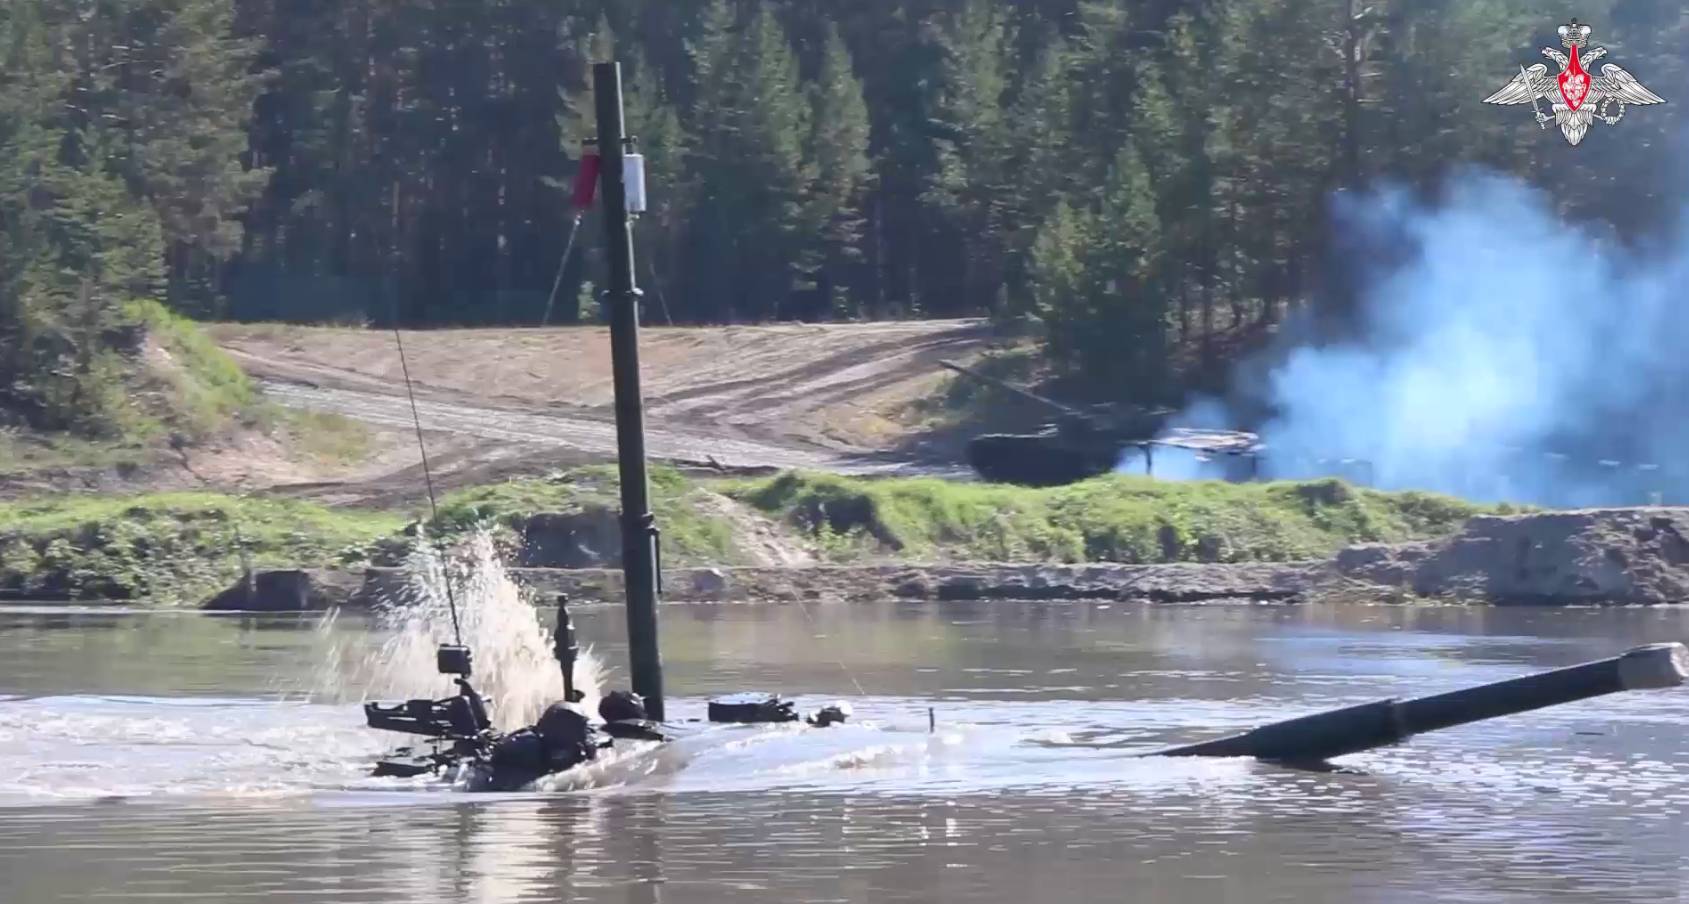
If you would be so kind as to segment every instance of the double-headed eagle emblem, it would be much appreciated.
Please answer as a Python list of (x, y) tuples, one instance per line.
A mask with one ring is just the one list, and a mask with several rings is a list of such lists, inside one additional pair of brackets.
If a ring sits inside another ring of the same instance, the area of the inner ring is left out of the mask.
[[(1580, 60), (1580, 51), (1587, 44), (1591, 28), (1574, 20), (1558, 29), (1563, 44), (1570, 52), (1570, 56), (1552, 48), (1543, 48), (1542, 54), (1558, 63), (1562, 70), (1552, 78), (1545, 63), (1523, 68), (1503, 89), (1485, 99), (1485, 103), (1504, 104), (1532, 103), (1540, 127), (1545, 128), (1549, 122), (1556, 122), (1570, 145), (1578, 145), (1596, 120), (1615, 125), (1622, 119), (1627, 105), (1651, 105), (1665, 102), (1624, 69), (1614, 64), (1602, 65), (1600, 77), (1592, 77), (1583, 65), (1605, 57), (1608, 51), (1603, 47), (1596, 47)], [(1550, 100), (1553, 114), (1545, 114), (1537, 104), (1538, 99)]]

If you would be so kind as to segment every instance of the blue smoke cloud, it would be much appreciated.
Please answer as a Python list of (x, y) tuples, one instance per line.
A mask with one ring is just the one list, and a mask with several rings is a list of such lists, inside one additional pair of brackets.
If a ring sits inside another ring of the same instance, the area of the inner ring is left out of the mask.
[(1551, 195), (1504, 176), (1469, 172), (1455, 181), (1439, 205), (1427, 206), (1405, 189), (1386, 189), (1337, 203), (1337, 224), (1363, 277), (1361, 327), (1350, 342), (1282, 350), (1259, 389), (1273, 415), (1261, 425), (1264, 476), (1293, 477), (1340, 474), (1386, 488), (1435, 490), (1472, 498), (1570, 506), (1689, 501), (1689, 210), (1668, 239), (1645, 247), (1624, 247), (1595, 227), (1568, 223), (1554, 213)]

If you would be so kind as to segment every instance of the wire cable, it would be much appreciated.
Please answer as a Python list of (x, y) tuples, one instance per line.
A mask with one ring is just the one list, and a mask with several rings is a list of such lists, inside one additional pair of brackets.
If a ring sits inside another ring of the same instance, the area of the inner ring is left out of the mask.
[[(432, 521), (437, 527), (439, 519), (436, 496), (417, 403), (412, 382), (410, 377), (400, 329), (396, 315), (393, 330), (419, 448)], [(446, 573), (446, 561), (444, 551), (440, 546), (437, 537), (432, 540), (442, 565), (442, 572), (452, 624), (455, 644), (462, 645), (461, 625), (449, 573)]]
[[(855, 688), (859, 696), (866, 697), (866, 693), (854, 674), (836, 654), (831, 657), (834, 663), (839, 667)], [(804, 600), (800, 597), (796, 600), (801, 611), (810, 625), (814, 633), (819, 637), (819, 625), (811, 615)]]
[(583, 212), (576, 211), (563, 254), (540, 326), (548, 326), (567, 265), (570, 259), (583, 218)]

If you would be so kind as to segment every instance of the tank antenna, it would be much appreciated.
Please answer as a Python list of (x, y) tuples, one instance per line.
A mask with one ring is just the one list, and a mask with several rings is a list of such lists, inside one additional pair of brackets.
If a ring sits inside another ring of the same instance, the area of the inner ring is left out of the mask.
[[(407, 392), (419, 449), (429, 504), (432, 524), (438, 525), (439, 520), (436, 496), (432, 480), (430, 466), (413, 385), (410, 377), (398, 317), (396, 297), (393, 304), (394, 320), (393, 329), (403, 378)], [(442, 574), (453, 630), (454, 644), (462, 646), (461, 626), (451, 580), (446, 568), (445, 552), (437, 537), (430, 537), (442, 564)]]

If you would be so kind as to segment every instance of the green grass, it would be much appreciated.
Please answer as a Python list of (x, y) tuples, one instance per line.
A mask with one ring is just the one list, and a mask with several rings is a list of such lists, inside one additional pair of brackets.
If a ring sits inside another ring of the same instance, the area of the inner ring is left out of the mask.
[(1285, 561), (1326, 556), (1351, 543), (1413, 540), (1450, 533), (1484, 508), (1447, 497), (1421, 493), (1388, 493), (1356, 488), (1335, 479), (1304, 483), (1231, 484), (1219, 482), (1171, 483), (1118, 474), (1060, 488), (1038, 489), (926, 479), (876, 480), (793, 473), (765, 480), (735, 482), (726, 493), (819, 538), (830, 557), (845, 560), (884, 556), (913, 561), (1204, 562)]
[[(582, 467), (545, 478), (519, 480), (450, 492), (441, 499), (438, 525), (443, 534), (457, 533), (479, 525), (506, 528), (518, 527), (526, 517), (538, 513), (579, 513), (594, 508), (616, 512), (620, 511), (619, 480), (615, 466)], [(672, 469), (658, 466), (651, 469), (649, 482), (652, 507), (658, 513), (665, 563), (676, 565), (737, 565), (743, 560), (736, 547), (733, 528), (709, 511), (705, 500), (708, 490)]]
[(56, 469), (81, 468), (122, 468), (143, 465), (150, 457), (148, 450), (138, 443), (101, 441), (78, 437), (70, 434), (0, 429), (0, 478), (26, 476)]
[(214, 339), (225, 339), (237, 336), (268, 341), (298, 341), (308, 336), (312, 331), (333, 330), (352, 332), (365, 332), (373, 327), (365, 315), (349, 313), (340, 318), (306, 322), (280, 321), (219, 321), (202, 323), (201, 328)]
[(196, 443), (238, 424), (278, 437), (299, 457), (337, 466), (357, 463), (369, 454), (373, 434), (363, 423), (335, 414), (287, 409), (263, 399), (251, 379), (217, 345), (202, 326), (149, 299), (124, 305), (126, 320), (141, 327), (163, 356), (127, 357), (108, 352), (96, 362), (99, 373), (89, 381), (90, 406), (98, 410), (103, 428), (84, 436), (73, 432), (0, 429), (0, 477), (21, 477), (55, 469), (144, 467), (168, 452), (165, 441)]
[[(1365, 490), (1335, 480), (1268, 484), (1166, 483), (1120, 474), (1061, 488), (1037, 489), (926, 479), (865, 479), (798, 473), (757, 480), (694, 481), (668, 468), (651, 472), (652, 501), (662, 529), (666, 563), (671, 566), (749, 564), (738, 519), (722, 514), (719, 493), (741, 501), (783, 523), (794, 539), (811, 541), (829, 561), (1214, 562), (1283, 561), (1324, 557), (1351, 543), (1405, 541), (1452, 534), (1472, 515), (1494, 510), (1442, 496)], [(241, 575), (238, 536), (256, 568), (393, 565), (409, 546), (416, 512), (333, 509), (291, 500), (173, 492), (124, 498), (63, 495), (0, 505), (0, 592), (44, 598), (146, 599), (160, 604), (195, 603), (232, 584)], [(597, 509), (614, 518), (620, 504), (614, 467), (587, 467), (540, 479), (518, 480), (447, 493), (431, 532), (447, 538), (480, 526), (494, 527), (509, 542), (526, 517), (541, 512), (574, 513)]]
[(176, 419), (193, 438), (202, 438), (238, 420), (267, 432), (280, 434), (292, 450), (325, 463), (350, 464), (366, 456), (372, 441), (370, 430), (361, 422), (336, 414), (284, 408), (263, 400), (251, 379), (217, 344), (205, 325), (189, 320), (152, 301), (138, 301), (127, 306), (131, 317), (145, 325), (150, 335), (170, 356), (176, 367), (162, 377), (168, 382), (167, 393), (178, 413)]
[[(16, 597), (145, 600), (163, 605), (196, 603), (231, 585), (243, 573), (239, 548), (243, 541), (254, 568), (343, 567), (397, 563), (413, 541), (404, 532), (418, 512), (331, 508), (280, 498), (227, 496), (213, 493), (166, 493), (117, 497), (58, 495), (0, 504), (0, 591)], [(578, 512), (593, 507), (620, 510), (615, 469), (595, 466), (544, 479), (514, 481), (447, 493), (431, 533), (449, 538), (479, 526), (505, 529), (505, 536), (527, 516), (542, 512)], [(740, 560), (732, 525), (713, 514), (706, 503), (708, 491), (671, 470), (658, 468), (651, 475), (652, 501), (660, 516), (667, 564), (737, 564)]]
[(170, 357), (173, 367), (146, 374), (144, 378), (163, 382), (164, 410), (155, 414), (168, 425), (195, 438), (201, 438), (223, 427), (238, 415), (249, 411), (259, 399), (256, 388), (248, 376), (196, 323), (151, 300), (139, 300), (127, 304), (124, 311), (132, 319), (144, 325), (149, 334)]
[(293, 453), (325, 463), (344, 465), (356, 464), (368, 455), (373, 441), (372, 431), (362, 422), (333, 413), (286, 408), (269, 403), (260, 403), (253, 419), (254, 424), (269, 433), (279, 435)]
[(0, 589), (22, 597), (140, 599), (166, 604), (196, 602), (232, 584), (241, 575), (241, 542), (256, 568), (353, 566), (368, 562), (379, 539), (395, 536), (407, 520), (400, 514), (330, 509), (292, 500), (229, 497), (210, 493), (168, 493), (127, 497), (63, 496), (0, 504)]

